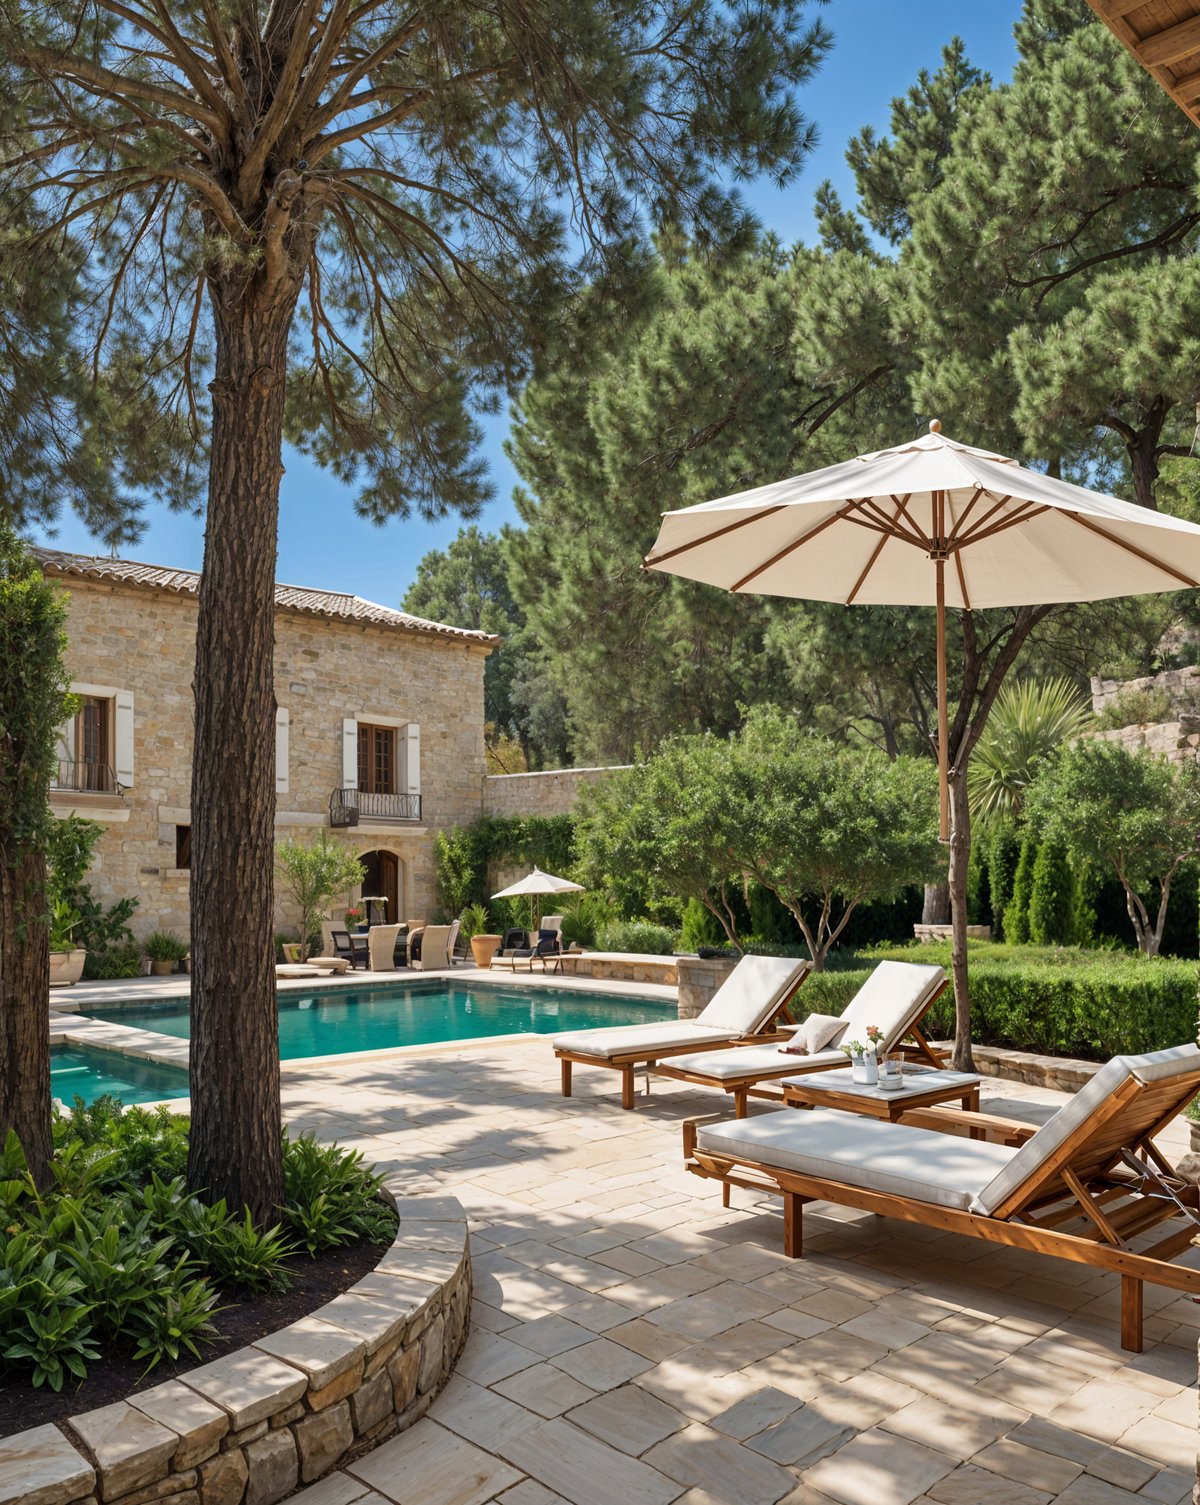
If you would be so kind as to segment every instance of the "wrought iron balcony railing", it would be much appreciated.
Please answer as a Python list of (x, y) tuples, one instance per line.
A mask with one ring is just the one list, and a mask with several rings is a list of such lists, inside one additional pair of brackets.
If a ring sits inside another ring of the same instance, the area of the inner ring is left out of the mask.
[(408, 793), (400, 794), (374, 793), (345, 788), (333, 791), (330, 802), (330, 827), (353, 827), (359, 824), (360, 820), (390, 822), (419, 822), (421, 818), (421, 795)]
[(52, 791), (60, 791), (117, 794), (123, 793), (123, 787), (118, 781), (114, 771), (109, 765), (93, 761), (79, 761), (59, 760), (51, 786)]

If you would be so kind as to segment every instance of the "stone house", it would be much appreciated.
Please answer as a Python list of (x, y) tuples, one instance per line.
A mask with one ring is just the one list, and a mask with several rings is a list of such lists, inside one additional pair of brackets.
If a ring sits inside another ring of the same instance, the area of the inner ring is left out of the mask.
[[(367, 871), (361, 893), (387, 898), (387, 919), (426, 922), (436, 910), (434, 843), (436, 831), (479, 818), (485, 799), (483, 667), (498, 639), (480, 632), (445, 626), (347, 594), (279, 585), (276, 589), (276, 833), (308, 839), (324, 828), (363, 858)], [(130, 894), (140, 901), (132, 926), (139, 938), (158, 928), (189, 935), (192, 690), (199, 577), (195, 572), (38, 549), (45, 574), (63, 586), (69, 598), (67, 664), (81, 709), (62, 730), (52, 808), (57, 815), (76, 813), (105, 826), (89, 882), (105, 904)], [(277, 905), (280, 928), (294, 918)]]

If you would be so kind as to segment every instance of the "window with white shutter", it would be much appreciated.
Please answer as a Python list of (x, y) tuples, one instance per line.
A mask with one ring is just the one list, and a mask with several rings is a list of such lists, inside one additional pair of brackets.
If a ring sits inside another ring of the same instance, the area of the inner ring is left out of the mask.
[(276, 714), (275, 741), (275, 781), (276, 793), (287, 793), (289, 789), (289, 711), (283, 707), (278, 707)]

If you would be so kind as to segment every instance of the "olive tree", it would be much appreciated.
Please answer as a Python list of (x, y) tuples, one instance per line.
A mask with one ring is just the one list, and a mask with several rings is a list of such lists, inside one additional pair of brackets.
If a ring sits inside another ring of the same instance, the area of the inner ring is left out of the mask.
[(283, 887), (293, 900), (300, 914), (300, 954), (302, 962), (307, 960), (309, 939), (321, 911), (335, 894), (362, 882), (365, 870), (359, 858), (347, 849), (332, 842), (325, 831), (321, 831), (310, 845), (294, 839), (281, 840), (276, 847), (276, 865)]
[(749, 719), (734, 749), (734, 805), (741, 815), (735, 849), (743, 871), (772, 891), (792, 915), (804, 936), (815, 970), (820, 971), (858, 904), (893, 895), (903, 887), (935, 880), (944, 873), (945, 859), (938, 840), (935, 775), (928, 761), (902, 755), (892, 760), (874, 748), (852, 747), (805, 735), (793, 720), (773, 709), (761, 708)]
[(1139, 949), (1148, 957), (1159, 954), (1173, 881), (1183, 865), (1200, 854), (1200, 764), (1191, 759), (1179, 764), (1145, 750), (1132, 750), (1119, 742), (1088, 738), (1069, 745), (1038, 774), (1026, 797), (1026, 824), (1042, 831), (1044, 838), (1062, 841), (1077, 860), (1111, 870), (1120, 881)]

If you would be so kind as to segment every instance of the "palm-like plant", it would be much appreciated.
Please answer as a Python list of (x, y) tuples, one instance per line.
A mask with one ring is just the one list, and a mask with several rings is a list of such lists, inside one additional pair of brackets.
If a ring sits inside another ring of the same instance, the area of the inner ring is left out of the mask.
[(998, 697), (987, 726), (974, 751), (968, 771), (968, 791), (972, 816), (984, 825), (1006, 816), (1019, 816), (1026, 791), (1042, 762), (1059, 746), (1082, 733), (1093, 715), (1075, 686), (1064, 677), (1046, 681), (1027, 680), (1006, 685)]

